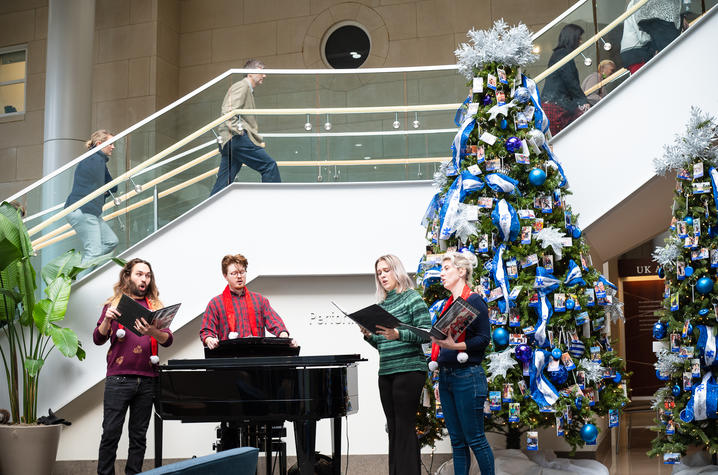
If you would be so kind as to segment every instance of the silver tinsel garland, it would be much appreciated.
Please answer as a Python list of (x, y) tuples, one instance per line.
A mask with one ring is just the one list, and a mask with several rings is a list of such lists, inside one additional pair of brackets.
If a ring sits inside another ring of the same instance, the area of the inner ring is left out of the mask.
[(656, 353), (657, 361), (654, 365), (656, 370), (665, 374), (673, 374), (678, 368), (682, 368), (685, 360), (678, 355), (680, 354), (663, 349)]
[(617, 294), (617, 290), (610, 287), (605, 288), (606, 295), (610, 297), (610, 303), (604, 307), (606, 316), (609, 317), (612, 323), (616, 323), (618, 319), (625, 320), (624, 312), (623, 309), (624, 303), (619, 300)]
[(513, 348), (510, 347), (503, 351), (490, 353), (487, 357), (489, 361), (487, 370), (490, 375), (487, 379), (490, 382), (498, 376), (506, 377), (507, 371), (517, 364), (517, 362), (513, 357)]
[(601, 363), (596, 361), (592, 361), (586, 358), (582, 358), (579, 364), (580, 368), (585, 371), (585, 376), (587, 381), (598, 381), (602, 379), (605, 370)]
[(525, 25), (520, 23), (513, 27), (509, 27), (504, 20), (500, 19), (495, 22), (493, 28), (486, 30), (471, 30), (466, 34), (472, 44), (462, 43), (455, 52), (459, 72), (469, 79), (473, 77), (473, 68), (481, 68), (485, 63), (494, 62), (508, 66), (523, 66), (533, 63), (538, 59), (538, 55), (532, 52), (532, 44), (531, 33)]
[(433, 178), (433, 186), (437, 189), (441, 190), (446, 185), (447, 181), (446, 171), (447, 171), (449, 165), (449, 161), (444, 161), (446, 162), (442, 162), (438, 170), (434, 173)]
[(718, 162), (718, 148), (714, 145), (718, 139), (718, 132), (716, 125), (715, 118), (706, 113), (702, 112), (699, 108), (694, 106), (691, 110), (690, 119), (683, 134), (676, 134), (673, 144), (664, 146), (664, 156), (654, 159), (654, 166), (657, 174), (664, 175), (670, 171), (689, 168), (694, 160), (703, 160), (715, 166)]
[(656, 262), (665, 269), (671, 269), (682, 253), (682, 246), (680, 242), (677, 238), (671, 238), (666, 241), (665, 246), (661, 247), (660, 246), (656, 247), (652, 255), (654, 261)]
[(538, 232), (536, 238), (544, 249), (551, 247), (558, 261), (562, 258), (562, 238), (567, 237), (560, 230), (554, 227), (547, 227)]
[(651, 408), (655, 410), (662, 409), (664, 401), (666, 397), (671, 396), (670, 389), (667, 387), (660, 387), (654, 394), (652, 401)]

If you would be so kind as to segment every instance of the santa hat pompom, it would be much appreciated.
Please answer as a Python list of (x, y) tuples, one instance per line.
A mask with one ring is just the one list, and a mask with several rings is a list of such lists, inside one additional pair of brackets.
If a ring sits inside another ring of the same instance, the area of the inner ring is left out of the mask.
[(238, 332), (230, 332), (228, 336), (229, 339), (234, 340), (232, 339), (237, 339), (239, 336)]
[(433, 361), (433, 360), (429, 362), (428, 367), (431, 372), (435, 371), (438, 369), (438, 365), (437, 361)]
[(457, 354), (457, 361), (462, 364), (468, 361), (468, 355), (467, 353), (462, 351)]
[(125, 337), (126, 333), (126, 331), (122, 328), (121, 328), (117, 330), (116, 335), (118, 339), (122, 339)]
[(150, 360), (152, 364), (158, 364), (159, 362), (159, 357), (156, 355), (151, 355)]

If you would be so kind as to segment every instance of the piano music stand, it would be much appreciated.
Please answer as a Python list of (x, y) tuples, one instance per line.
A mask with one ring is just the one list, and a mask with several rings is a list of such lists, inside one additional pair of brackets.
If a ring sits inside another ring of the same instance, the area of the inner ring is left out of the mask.
[(215, 349), (204, 348), (205, 358), (222, 358), (245, 357), (293, 356), (298, 356), (301, 347), (291, 347), (292, 338), (268, 337), (246, 337), (234, 339), (221, 340)]

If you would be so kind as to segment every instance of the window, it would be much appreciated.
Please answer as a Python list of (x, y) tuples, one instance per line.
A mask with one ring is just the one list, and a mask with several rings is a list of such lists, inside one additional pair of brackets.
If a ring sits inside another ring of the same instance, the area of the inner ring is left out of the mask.
[(12, 48), (0, 49), (0, 116), (19, 113), (23, 113), (25, 109), (26, 64), (27, 62), (27, 47), (16, 48)]
[(358, 68), (365, 62), (369, 55), (370, 49), (370, 40), (368, 35), (364, 29), (354, 24), (344, 24), (339, 26), (328, 34), (323, 50), (324, 56), (326, 61), (332, 68), (339, 69), (345, 69)]

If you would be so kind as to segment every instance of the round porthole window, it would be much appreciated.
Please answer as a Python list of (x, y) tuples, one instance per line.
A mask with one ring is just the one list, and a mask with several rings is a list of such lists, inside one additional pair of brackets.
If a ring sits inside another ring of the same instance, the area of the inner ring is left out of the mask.
[(368, 58), (371, 46), (369, 37), (366, 31), (362, 28), (354, 24), (345, 24), (337, 27), (328, 34), (324, 43), (323, 52), (326, 63), (333, 68), (338, 69), (348, 69), (360, 67)]

